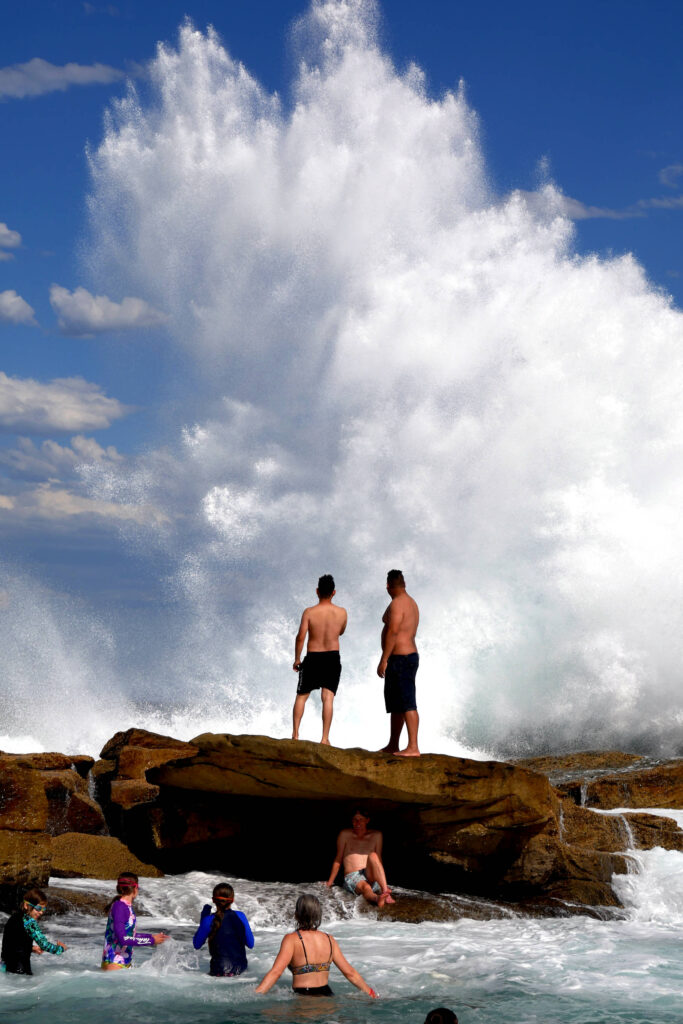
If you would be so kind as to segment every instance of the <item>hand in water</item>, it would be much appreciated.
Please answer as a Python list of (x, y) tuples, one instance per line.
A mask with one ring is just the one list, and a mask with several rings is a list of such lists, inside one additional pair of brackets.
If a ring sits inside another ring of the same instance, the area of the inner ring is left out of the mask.
[(154, 945), (159, 945), (164, 943), (170, 936), (165, 933), (153, 933)]

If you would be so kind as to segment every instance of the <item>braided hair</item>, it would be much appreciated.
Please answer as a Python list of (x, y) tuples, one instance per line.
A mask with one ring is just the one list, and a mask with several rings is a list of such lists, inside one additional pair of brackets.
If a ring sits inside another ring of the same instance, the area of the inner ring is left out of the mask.
[(213, 955), (213, 951), (211, 948), (213, 940), (220, 928), (226, 911), (230, 909), (234, 899), (234, 889), (229, 883), (220, 883), (213, 888), (212, 899), (216, 907), (216, 911), (208, 937), (209, 948)]

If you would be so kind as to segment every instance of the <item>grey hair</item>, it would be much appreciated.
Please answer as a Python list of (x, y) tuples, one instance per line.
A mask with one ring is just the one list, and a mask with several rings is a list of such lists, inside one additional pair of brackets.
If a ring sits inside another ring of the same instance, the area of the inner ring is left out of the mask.
[(304, 930), (317, 930), (322, 920), (322, 908), (320, 902), (315, 895), (307, 893), (300, 895), (297, 901), (295, 911), (295, 917), (300, 927)]

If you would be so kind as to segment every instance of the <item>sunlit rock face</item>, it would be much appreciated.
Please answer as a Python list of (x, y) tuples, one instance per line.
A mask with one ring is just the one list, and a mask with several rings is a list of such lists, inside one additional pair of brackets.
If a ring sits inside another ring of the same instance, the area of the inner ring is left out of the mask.
[(625, 870), (619, 823), (604, 821), (592, 828), (590, 812), (572, 806), (571, 831), (565, 827), (559, 799), (544, 775), (508, 764), (431, 755), (416, 759), (258, 736), (203, 735), (175, 748), (173, 740), (136, 729), (117, 734), (103, 749), (107, 757), (96, 765), (98, 792), (111, 827), (138, 856), (169, 871), (216, 870), (263, 880), (304, 881), (325, 876), (334, 858), (338, 831), (348, 826), (355, 809), (361, 806), (384, 836), (385, 866), (393, 884), (434, 893), (447, 892), (510, 901), (561, 913), (586, 911), (590, 907), (619, 907), (611, 885), (612, 873)]

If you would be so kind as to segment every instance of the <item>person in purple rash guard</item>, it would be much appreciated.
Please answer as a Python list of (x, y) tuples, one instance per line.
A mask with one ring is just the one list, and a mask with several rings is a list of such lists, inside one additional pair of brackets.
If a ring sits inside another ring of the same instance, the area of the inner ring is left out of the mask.
[(165, 933), (135, 933), (136, 917), (132, 907), (132, 902), (138, 892), (138, 877), (134, 873), (126, 872), (120, 876), (117, 882), (117, 896), (108, 907), (108, 915), (101, 966), (103, 970), (116, 970), (130, 967), (132, 963), (133, 946), (152, 947), (165, 942), (168, 937)]

